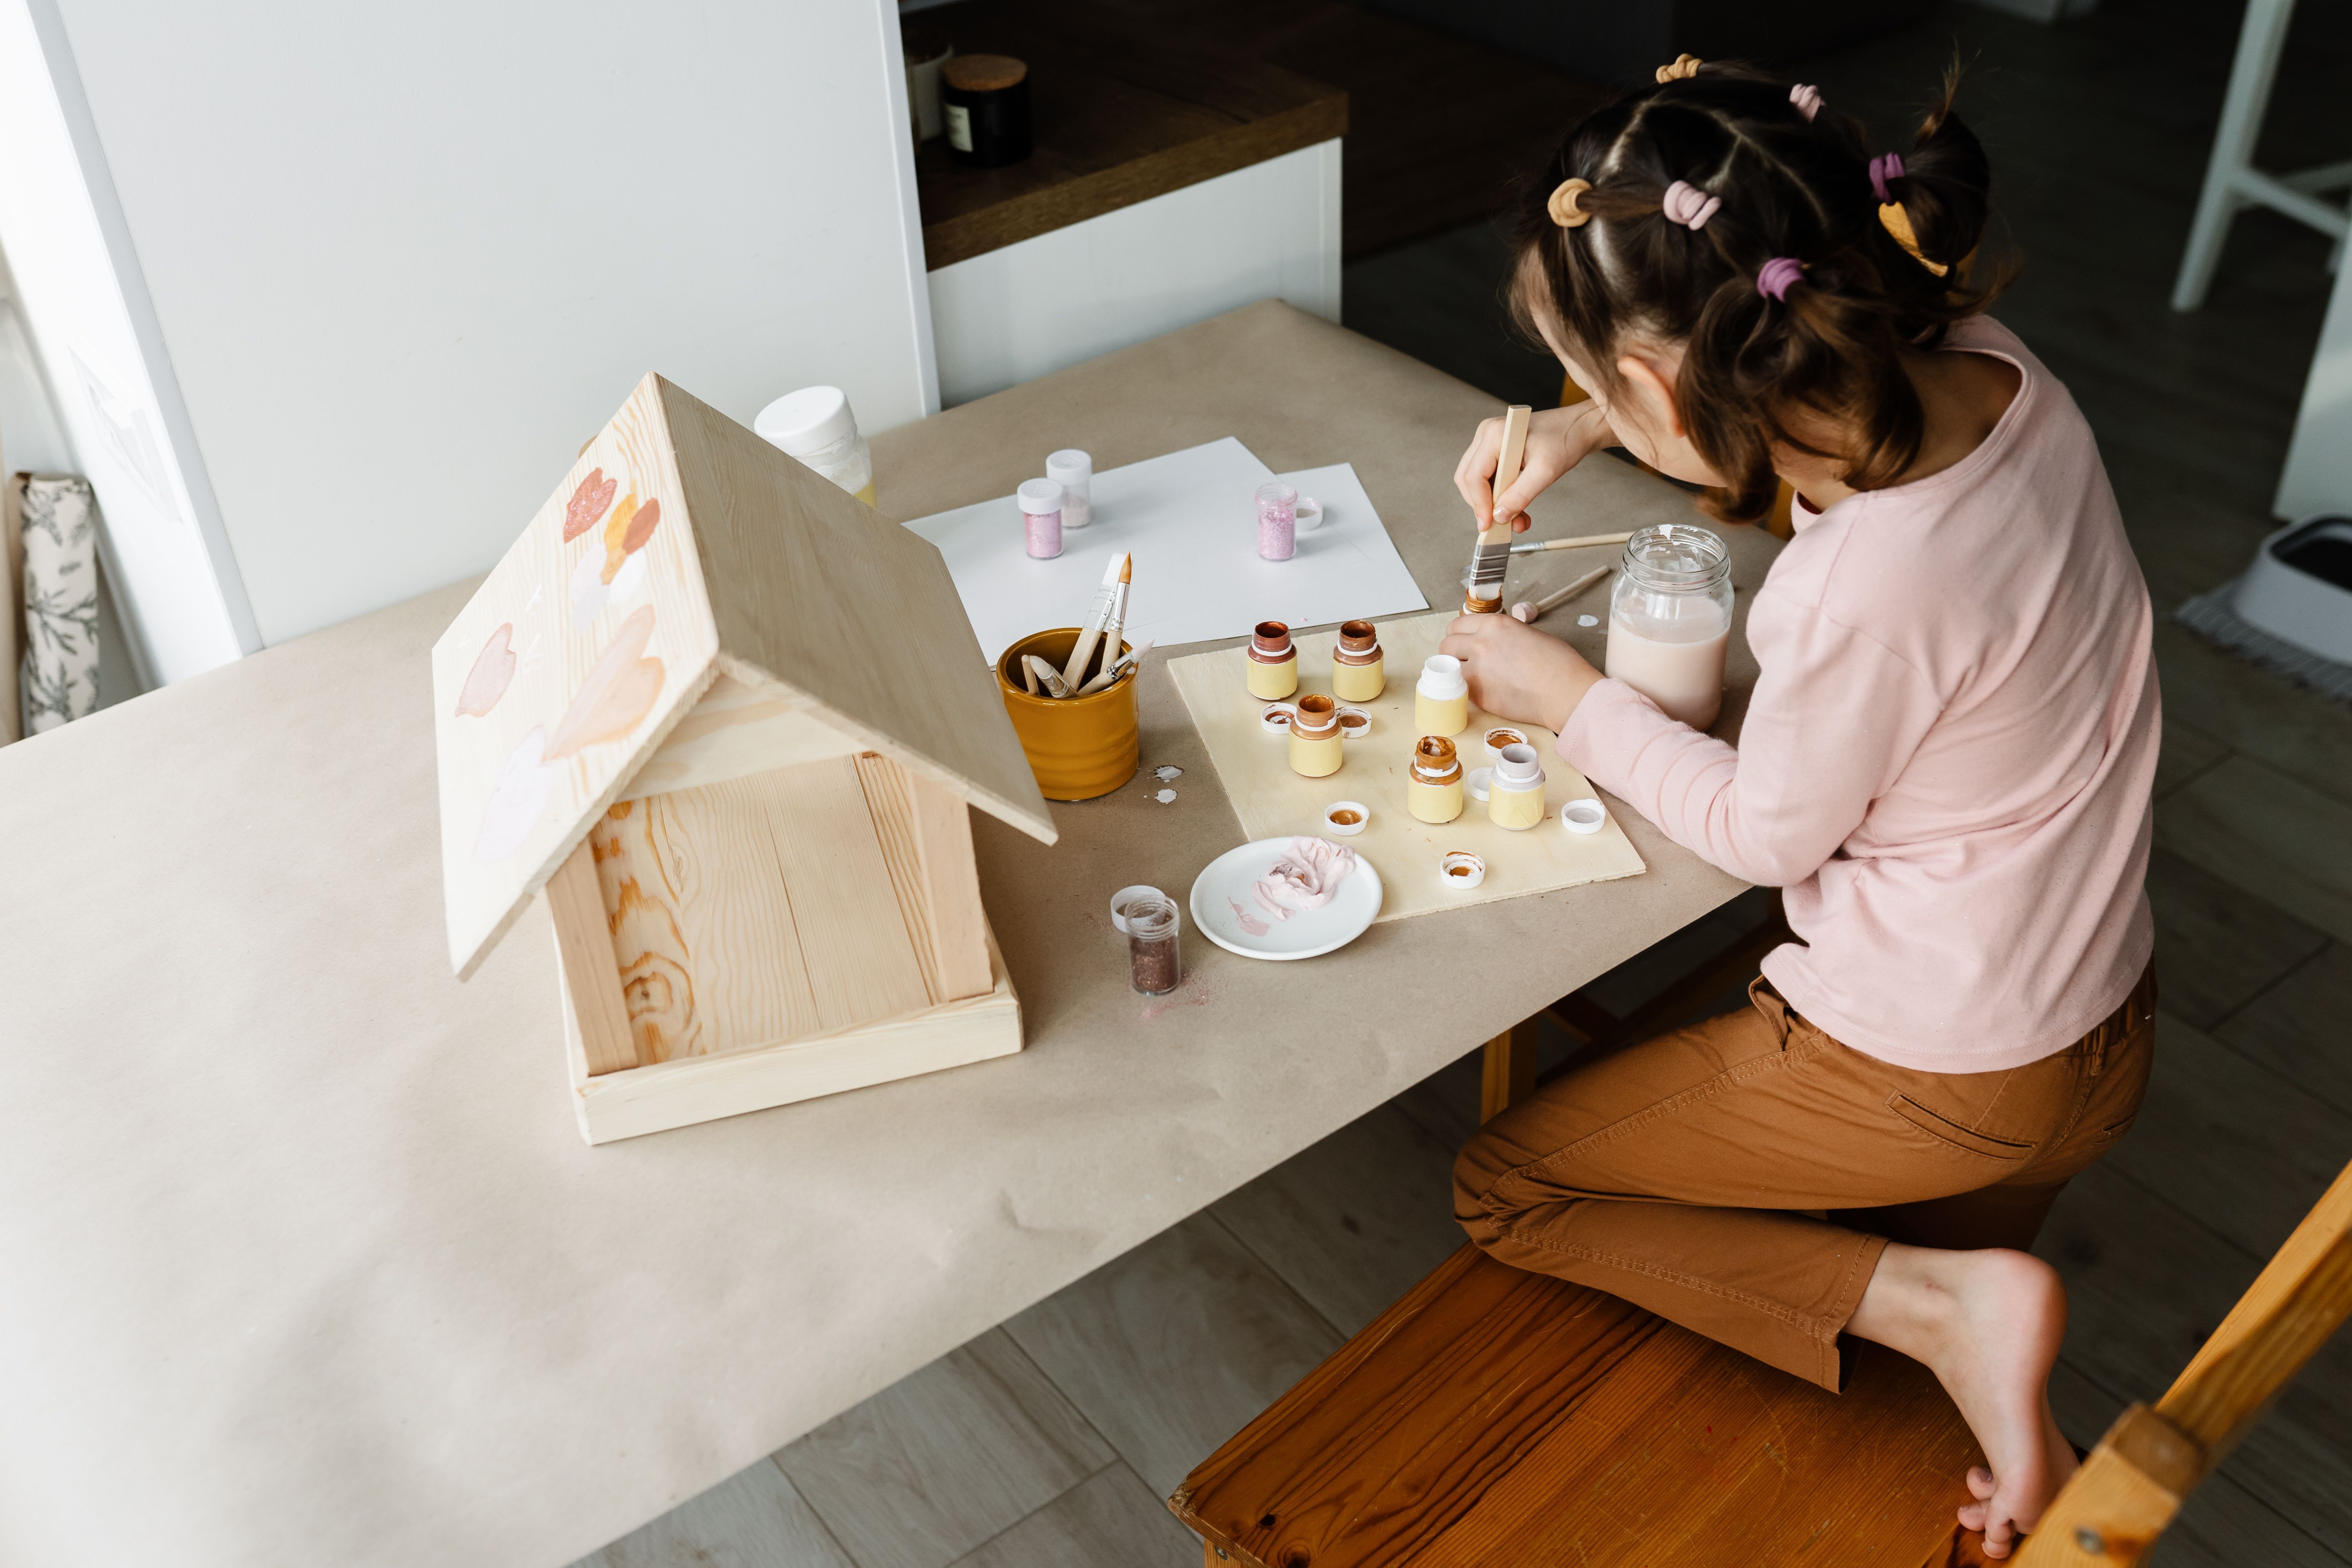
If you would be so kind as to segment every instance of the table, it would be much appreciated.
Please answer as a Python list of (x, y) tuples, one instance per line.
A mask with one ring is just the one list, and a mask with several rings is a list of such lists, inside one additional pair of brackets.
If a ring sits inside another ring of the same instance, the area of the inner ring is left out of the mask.
[[(1617, 807), (1652, 870), (1643, 878), (1381, 926), (1313, 970), (1323, 986), (1359, 997), (1343, 1028), (1295, 1039), (1297, 967), (1248, 963), (1187, 937), (1188, 984), (1159, 1004), (1131, 995), (1104, 904), (1126, 882), (1181, 888), (1238, 829), (1156, 653), (1142, 680), (1144, 763), (1186, 769), (1168, 806), (1138, 783), (1101, 801), (1054, 807), (1064, 838), (1051, 850), (977, 817), (983, 895), (1024, 1002), (1029, 1048), (1003, 1060), (591, 1150), (565, 1100), (550, 929), (535, 910), (462, 986), (443, 952), (426, 648), (471, 589), (464, 583), (264, 653), (0, 752), (16, 982), (0, 1026), (8, 1078), (0, 1201), (0, 1564), (561, 1565), (653, 1517), (1220, 1196), (1741, 889)], [(1451, 467), (1488, 398), (1400, 354), (1269, 301), (875, 438), (882, 510), (902, 519), (1005, 491), (1053, 447), (1082, 445), (1104, 468), (1232, 433), (1278, 470), (1351, 459), (1433, 603), (1449, 595), (1467, 551)], [(1593, 460), (1533, 510), (1546, 535), (1687, 517), (1686, 497), (1621, 463)], [(1730, 532), (1742, 609), (1776, 546), (1753, 530)], [(1735, 637), (1734, 686), (1754, 673)]]

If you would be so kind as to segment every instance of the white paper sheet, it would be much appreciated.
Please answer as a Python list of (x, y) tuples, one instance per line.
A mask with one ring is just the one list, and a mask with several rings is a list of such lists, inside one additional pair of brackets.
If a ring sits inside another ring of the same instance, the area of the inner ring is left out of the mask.
[(1063, 555), (1042, 563), (1026, 556), (1022, 515), (1010, 496), (914, 521), (906, 525), (941, 549), (983, 651), (992, 660), (1010, 644), (1042, 628), (1082, 623), (1108, 561), (1122, 550), (1135, 557), (1126, 636), (1150, 636), (1161, 647), (1246, 635), (1261, 619), (1276, 618), (1299, 627), (1428, 607), (1349, 463), (1279, 476), (1325, 506), (1322, 527), (1297, 536), (1297, 552), (1289, 562), (1267, 563), (1257, 555), (1254, 491), (1275, 475), (1236, 439), (1228, 438), (1096, 474), (1091, 486), (1094, 521), (1087, 528), (1065, 531)]

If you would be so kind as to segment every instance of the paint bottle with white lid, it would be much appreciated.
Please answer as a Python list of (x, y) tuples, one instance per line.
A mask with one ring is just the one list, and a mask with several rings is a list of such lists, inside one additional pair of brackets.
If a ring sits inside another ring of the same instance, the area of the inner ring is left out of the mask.
[(1488, 816), (1497, 826), (1521, 832), (1538, 826), (1544, 818), (1546, 781), (1539, 754), (1533, 746), (1522, 742), (1503, 746), (1496, 756), (1488, 784)]
[(1066, 529), (1084, 528), (1091, 522), (1090, 484), (1093, 475), (1090, 454), (1079, 449), (1062, 449), (1050, 454), (1045, 461), (1045, 477), (1064, 486), (1065, 496), (1062, 512), (1062, 526)]
[(1421, 735), (1452, 737), (1467, 728), (1469, 709), (1467, 685), (1459, 658), (1441, 654), (1428, 658), (1416, 685), (1415, 728)]
[(867, 504), (874, 505), (876, 497), (870, 447), (859, 432), (845, 394), (838, 387), (820, 385), (803, 388), (770, 402), (755, 417), (755, 433)]

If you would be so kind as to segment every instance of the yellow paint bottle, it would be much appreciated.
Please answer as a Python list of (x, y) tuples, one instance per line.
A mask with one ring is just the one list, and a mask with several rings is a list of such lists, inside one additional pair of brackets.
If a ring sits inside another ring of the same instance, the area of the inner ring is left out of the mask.
[(1360, 703), (1378, 699), (1385, 689), (1384, 658), (1372, 623), (1359, 620), (1343, 623), (1334, 653), (1333, 694), (1343, 702)]
[(1428, 658), (1416, 685), (1415, 708), (1415, 728), (1422, 735), (1451, 737), (1461, 732), (1468, 724), (1469, 705), (1466, 681), (1458, 658), (1440, 654)]
[(1508, 830), (1522, 831), (1538, 826), (1545, 816), (1545, 777), (1538, 754), (1532, 745), (1522, 742), (1505, 745), (1497, 754), (1488, 785), (1488, 813), (1491, 822)]
[(1417, 743), (1406, 791), (1408, 809), (1416, 819), (1434, 825), (1448, 824), (1461, 816), (1464, 809), (1463, 771), (1452, 742), (1439, 735), (1424, 735)]
[(1294, 772), (1310, 778), (1326, 777), (1340, 770), (1343, 741), (1336, 700), (1319, 692), (1299, 698), (1288, 743), (1288, 762)]
[(1287, 699), (1297, 689), (1297, 655), (1286, 624), (1276, 621), (1258, 623), (1247, 653), (1247, 687), (1251, 695), (1265, 702)]

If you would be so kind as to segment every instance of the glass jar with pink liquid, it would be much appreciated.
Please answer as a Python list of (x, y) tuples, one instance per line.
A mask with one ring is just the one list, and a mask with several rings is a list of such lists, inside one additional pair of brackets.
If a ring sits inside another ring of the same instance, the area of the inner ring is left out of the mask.
[(1720, 536), (1693, 524), (1671, 523), (1640, 529), (1627, 540), (1612, 591), (1605, 660), (1605, 674), (1635, 688), (1673, 718), (1704, 731), (1719, 714), (1733, 601), (1727, 552)]

